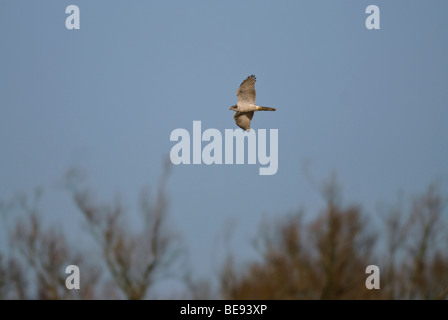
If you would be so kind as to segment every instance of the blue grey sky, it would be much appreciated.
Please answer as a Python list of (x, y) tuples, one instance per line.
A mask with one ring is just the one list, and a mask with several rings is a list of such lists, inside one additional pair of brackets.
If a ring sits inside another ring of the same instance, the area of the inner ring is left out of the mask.
[[(436, 178), (446, 183), (448, 176), (448, 89), (447, 1), (320, 1), (23, 1), (1, 0), (0, 8), (0, 199), (10, 199), (17, 191), (29, 192), (38, 185), (46, 189), (41, 204), (48, 221), (66, 227), (73, 240), (87, 235), (79, 227), (82, 221), (68, 192), (59, 184), (66, 170), (74, 166), (85, 169), (89, 173), (88, 183), (105, 202), (119, 195), (131, 214), (136, 209), (139, 190), (145, 186), (156, 186), (166, 157), (175, 143), (170, 141), (170, 132), (179, 127), (192, 132), (193, 120), (202, 120), (202, 128), (236, 129), (229, 107), (236, 103), (235, 90), (248, 75), (256, 74), (257, 104), (278, 108), (276, 112), (255, 114), (252, 129), (279, 129), (278, 173), (272, 176), (259, 176), (258, 165), (180, 165), (173, 168), (167, 188), (170, 199), (170, 223), (182, 236), (188, 249), (191, 266), (198, 277), (210, 275), (217, 271), (227, 249), (245, 260), (255, 256), (250, 241), (257, 233), (262, 217), (274, 219), (303, 207), (312, 217), (324, 204), (316, 189), (304, 173), (303, 166), (308, 163), (308, 174), (319, 183), (335, 171), (343, 189), (344, 203), (362, 203), (369, 214), (375, 215), (376, 204), (395, 200), (398, 190), (410, 195), (422, 192)], [(65, 9), (70, 3), (80, 7), (80, 30), (67, 30)], [(365, 9), (370, 3), (380, 7), (380, 30), (367, 30)], [(226, 226), (233, 227), (229, 250), (222, 244)]]

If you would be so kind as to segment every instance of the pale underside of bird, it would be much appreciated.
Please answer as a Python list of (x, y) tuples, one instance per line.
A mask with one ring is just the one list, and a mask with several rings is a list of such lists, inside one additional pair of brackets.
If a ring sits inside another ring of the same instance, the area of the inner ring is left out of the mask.
[(255, 111), (275, 111), (275, 108), (271, 108), (259, 106), (255, 104), (256, 93), (255, 89), (255, 85), (256, 79), (255, 75), (250, 75), (242, 82), (236, 93), (237, 97), (237, 104), (229, 108), (235, 111), (234, 118), (237, 125), (244, 130), (249, 131), (250, 129), (250, 124), (253, 117)]

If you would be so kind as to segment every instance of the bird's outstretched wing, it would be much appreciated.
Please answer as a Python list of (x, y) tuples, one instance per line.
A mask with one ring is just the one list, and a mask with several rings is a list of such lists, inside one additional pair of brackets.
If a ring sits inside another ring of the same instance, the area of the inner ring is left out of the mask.
[(236, 93), (239, 102), (246, 102), (254, 104), (255, 103), (256, 93), (255, 88), (256, 76), (252, 75), (246, 78), (241, 84)]
[(250, 127), (250, 123), (254, 114), (254, 111), (249, 111), (251, 112), (237, 112), (234, 114), (234, 118), (237, 125), (241, 128), (246, 131), (249, 131)]

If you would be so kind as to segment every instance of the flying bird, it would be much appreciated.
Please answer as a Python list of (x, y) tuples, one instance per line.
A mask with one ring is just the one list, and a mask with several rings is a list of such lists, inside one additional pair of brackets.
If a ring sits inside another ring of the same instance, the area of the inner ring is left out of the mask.
[(234, 119), (237, 125), (244, 130), (249, 131), (250, 129), (250, 123), (253, 117), (255, 111), (276, 111), (275, 108), (264, 107), (256, 105), (255, 102), (256, 95), (255, 86), (256, 79), (255, 75), (250, 75), (242, 82), (236, 93), (237, 97), (237, 104), (230, 107), (230, 111), (231, 110), (237, 111), (234, 115)]

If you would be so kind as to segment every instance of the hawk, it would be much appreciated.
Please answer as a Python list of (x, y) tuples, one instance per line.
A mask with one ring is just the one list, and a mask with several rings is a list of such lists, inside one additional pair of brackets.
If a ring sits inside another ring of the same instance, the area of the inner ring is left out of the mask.
[(250, 123), (253, 117), (255, 111), (276, 111), (275, 108), (264, 107), (256, 105), (255, 102), (256, 95), (255, 86), (256, 79), (255, 75), (250, 75), (242, 82), (236, 93), (237, 97), (237, 104), (230, 107), (230, 111), (231, 110), (237, 111), (234, 115), (234, 119), (237, 125), (244, 130), (249, 131), (250, 129)]

